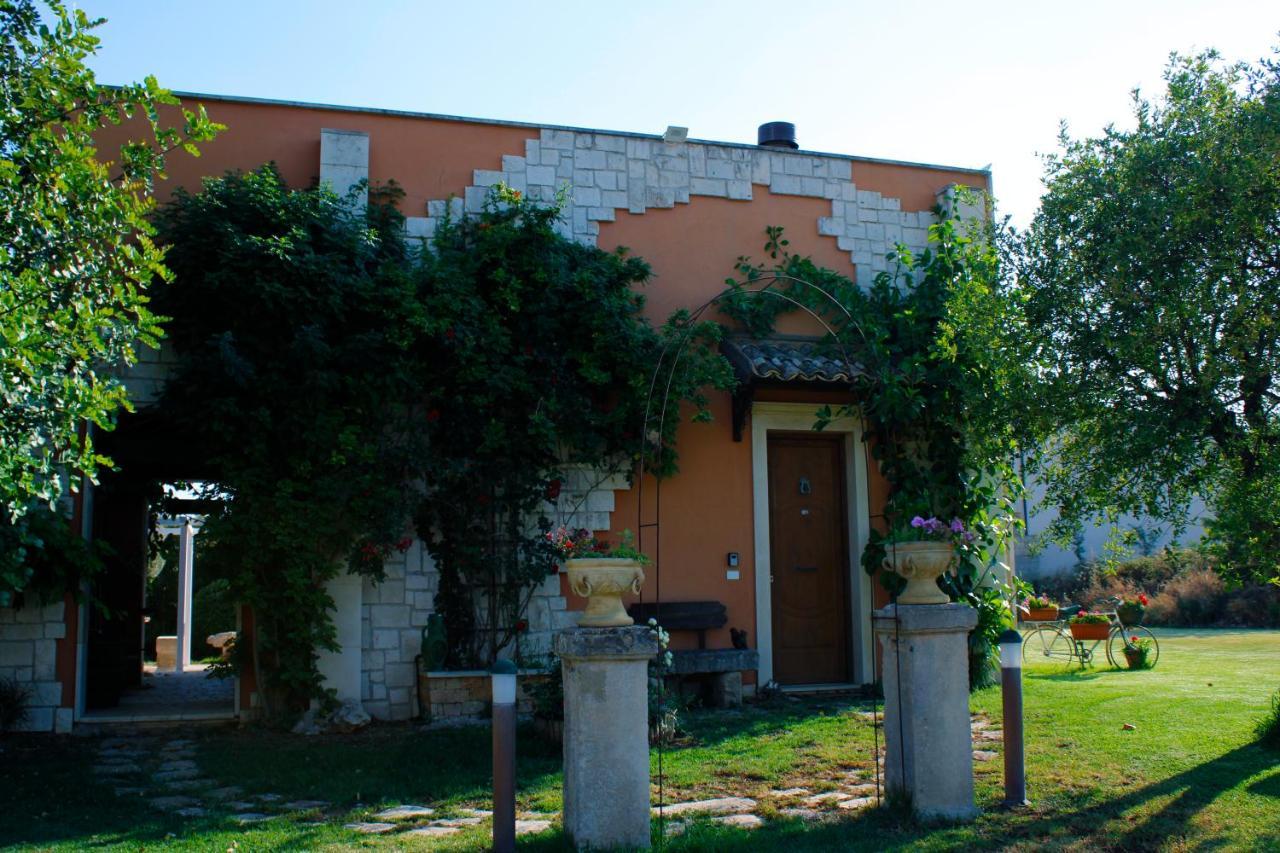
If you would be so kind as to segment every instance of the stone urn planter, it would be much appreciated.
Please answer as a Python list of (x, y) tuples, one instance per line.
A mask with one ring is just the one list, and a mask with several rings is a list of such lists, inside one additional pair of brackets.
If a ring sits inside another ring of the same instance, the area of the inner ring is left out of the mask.
[(937, 587), (936, 580), (955, 565), (956, 557), (954, 548), (949, 542), (927, 541), (916, 541), (886, 545), (886, 558), (883, 567), (907, 579), (907, 586), (898, 596), (897, 603), (908, 605), (949, 604), (949, 596)]
[(628, 592), (638, 594), (645, 580), (644, 568), (639, 561), (631, 559), (609, 558), (576, 558), (565, 561), (571, 591), (587, 599), (587, 606), (577, 622), (582, 627), (622, 627), (634, 625), (634, 621), (627, 613), (620, 597)]

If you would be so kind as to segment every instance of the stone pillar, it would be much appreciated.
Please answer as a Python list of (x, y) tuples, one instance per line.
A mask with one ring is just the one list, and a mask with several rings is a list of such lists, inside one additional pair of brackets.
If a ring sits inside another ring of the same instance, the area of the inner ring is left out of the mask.
[(647, 662), (659, 652), (655, 634), (645, 626), (604, 628), (576, 628), (563, 631), (555, 636), (554, 647), (562, 662), (564, 689), (564, 748), (563, 819), (565, 831), (578, 849), (647, 849), (650, 845), (650, 794), (648, 732)]
[(975, 817), (972, 742), (968, 697), (968, 633), (976, 624), (977, 612), (966, 604), (890, 605), (874, 612), (874, 629), (883, 649), (884, 727), (886, 747), (885, 764), (886, 790), (889, 796), (907, 797), (915, 813), (924, 818), (969, 819)]

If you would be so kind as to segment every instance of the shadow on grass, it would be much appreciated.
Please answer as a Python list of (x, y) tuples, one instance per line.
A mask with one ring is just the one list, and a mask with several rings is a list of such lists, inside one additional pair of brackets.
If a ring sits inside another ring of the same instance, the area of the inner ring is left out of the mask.
[[(257, 729), (197, 738), (200, 769), (214, 787), (237, 784), (248, 798), (261, 793), (277, 794), (284, 800), (318, 799), (331, 803), (330, 823), (341, 823), (341, 815), (359, 807), (358, 814), (389, 804), (486, 802), (491, 796), (491, 734), (488, 727), (468, 727), (424, 732), (412, 725), (376, 726), (355, 735), (311, 738)], [(209, 817), (184, 818), (152, 808), (148, 799), (180, 793), (147, 784), (144, 777), (111, 779), (93, 775), (97, 739), (5, 739), (0, 757), (0, 848), (18, 844), (37, 845), (66, 844), (80, 850), (111, 845), (149, 846), (171, 835), (183, 840), (237, 831), (229, 812), (213, 805)], [(561, 750), (534, 737), (532, 731), (522, 728), (518, 784), (521, 807), (535, 810), (558, 809)], [(325, 830), (294, 822), (254, 825), (249, 835), (288, 833), (288, 848), (308, 847), (308, 840), (320, 843)], [(116, 796), (116, 786), (146, 786), (146, 795)]]
[[(1078, 810), (1042, 815), (1019, 826), (1019, 835), (1051, 839), (1065, 828), (1112, 848), (1127, 850), (1152, 849), (1187, 835), (1196, 816), (1224, 793), (1241, 787), (1246, 780), (1275, 766), (1275, 758), (1257, 745), (1249, 744), (1227, 752), (1217, 758), (1160, 781), (1123, 794), (1116, 795)], [(1129, 818), (1126, 826), (1107, 825), (1111, 821), (1123, 820), (1126, 812), (1141, 808), (1149, 803), (1171, 797), (1167, 802), (1144, 815)], [(1269, 793), (1279, 784), (1280, 774), (1274, 774), (1251, 784), (1246, 790), (1256, 793)]]

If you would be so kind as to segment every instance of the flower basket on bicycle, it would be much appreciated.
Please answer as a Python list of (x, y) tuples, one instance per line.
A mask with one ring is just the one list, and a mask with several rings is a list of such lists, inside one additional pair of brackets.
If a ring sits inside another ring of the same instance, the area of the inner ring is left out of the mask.
[(1104, 614), (1080, 610), (1077, 615), (1072, 617), (1069, 624), (1069, 628), (1072, 636), (1076, 641), (1107, 640), (1111, 629), (1110, 619)]
[(1137, 599), (1124, 599), (1116, 608), (1118, 618), (1125, 626), (1137, 626), (1142, 624), (1148, 599), (1145, 594), (1140, 594)]
[(1058, 605), (1051, 601), (1047, 596), (1037, 595), (1031, 595), (1023, 600), (1019, 609), (1023, 615), (1021, 619), (1025, 622), (1040, 622), (1057, 621), (1059, 617), (1059, 610)]

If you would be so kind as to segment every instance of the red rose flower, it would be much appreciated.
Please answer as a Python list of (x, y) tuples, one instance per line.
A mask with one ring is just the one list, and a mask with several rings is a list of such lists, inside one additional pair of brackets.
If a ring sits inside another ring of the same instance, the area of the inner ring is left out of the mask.
[(1138, 598), (1139, 602), (1145, 607), (1149, 602), (1148, 597), (1144, 594), (1140, 594)]
[(557, 478), (549, 481), (545, 491), (545, 496), (548, 501), (555, 501), (560, 495), (562, 486), (561, 481)]
[(528, 631), (528, 624), (527, 620), (521, 619), (516, 624), (516, 631), (522, 633)]

